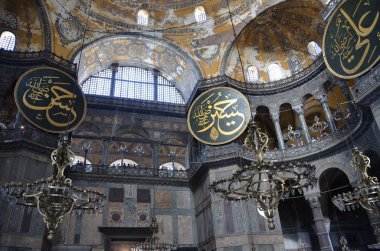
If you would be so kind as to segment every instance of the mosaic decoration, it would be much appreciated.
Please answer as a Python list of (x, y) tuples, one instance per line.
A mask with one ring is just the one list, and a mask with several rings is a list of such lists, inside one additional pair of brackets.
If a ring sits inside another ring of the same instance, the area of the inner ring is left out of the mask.
[(67, 14), (66, 18), (61, 15), (58, 16), (55, 22), (55, 25), (61, 41), (62, 45), (67, 45), (70, 43), (75, 42), (81, 39), (84, 29), (78, 18), (77, 18), (70, 14)]
[(247, 126), (251, 116), (249, 103), (243, 94), (234, 89), (226, 87), (217, 87), (209, 90), (201, 94), (192, 104), (188, 112), (187, 121), (189, 129), (192, 135), (200, 141), (206, 144), (215, 145), (219, 145), (227, 143), (235, 139), (243, 133)]
[(112, 62), (119, 62), (120, 65), (124, 65), (140, 67), (155, 68), (159, 70), (168, 80), (174, 83), (183, 96), (185, 100), (190, 96), (197, 81), (200, 72), (191, 58), (174, 46), (165, 42), (146, 37), (126, 36), (114, 36), (95, 42), (84, 49), (81, 58), (80, 68), (78, 71), (78, 81), (81, 83), (90, 76), (98, 72), (111, 65)]
[(53, 133), (62, 133), (71, 131), (80, 125), (86, 114), (86, 103), (85, 98), (81, 89), (70, 75), (60, 70), (49, 67), (37, 67), (26, 72), (19, 78), (14, 91), (14, 96), (17, 107), (23, 116), (32, 124), (42, 130)]
[(6, 28), (12, 29), (16, 30), (18, 27), (18, 22), (17, 15), (15, 12), (15, 10), (7, 9), (3, 9), (1, 10), (0, 11), (0, 23), (1, 27)]
[(195, 48), (195, 52), (196, 56), (203, 60), (207, 62), (213, 62), (219, 54), (220, 50), (220, 45), (209, 45), (211, 46), (197, 47)]
[[(94, 19), (122, 29), (136, 30), (138, 31), (143, 30), (141, 26), (134, 23), (120, 22), (120, 16), (126, 13), (132, 9), (133, 10), (142, 6), (146, 9), (165, 12), (169, 9), (183, 9), (192, 6), (196, 6), (198, 2), (205, 2), (199, 0), (176, 2), (178, 1), (169, 1), (165, 3), (154, 1), (136, 1), (114, 0), (114, 5), (107, 6), (107, 8), (100, 6), (93, 7), (92, 9), (97, 9), (103, 11), (90, 11), (86, 0), (78, 0), (76, 3), (76, 9)], [(178, 28), (174, 27), (169, 29), (163, 29), (162, 32), (166, 34), (181, 35), (190, 35), (199, 31), (197, 25)], [(241, 1), (241, 4), (231, 11), (231, 15), (238, 15), (252, 6), (257, 1), (253, 0)], [(229, 15), (218, 15), (214, 20), (214, 25), (220, 25), (230, 20)], [(121, 10), (120, 6), (124, 7)]]
[(380, 48), (378, 48), (380, 36), (380, 1), (376, 0), (367, 0), (363, 1), (351, 0), (345, 0), (336, 8), (326, 27), (323, 39), (323, 53), (326, 64), (328, 68), (335, 76), (346, 79), (356, 78), (362, 75), (374, 66), (380, 60)]
[(259, 72), (260, 82), (269, 82), (269, 78), (267, 77), (268, 65), (277, 62), (282, 68), (284, 77), (288, 77), (292, 75), (291, 68), (289, 64), (289, 60), (298, 60), (300, 63), (297, 68), (298, 72), (310, 66), (313, 62), (307, 50), (307, 46), (308, 42), (313, 41), (320, 45), (323, 36), (318, 32), (318, 27), (324, 26), (324, 21), (321, 15), (324, 6), (318, 1), (304, 1), (296, 0), (294, 1), (285, 1), (269, 8), (262, 12), (243, 28), (239, 35), (226, 52), (223, 60), (226, 65), (223, 65), (222, 74), (226, 74), (231, 77), (238, 80), (243, 81), (242, 69), (237, 50), (239, 48), (241, 57), (245, 68), (249, 65), (253, 65), (258, 68)]

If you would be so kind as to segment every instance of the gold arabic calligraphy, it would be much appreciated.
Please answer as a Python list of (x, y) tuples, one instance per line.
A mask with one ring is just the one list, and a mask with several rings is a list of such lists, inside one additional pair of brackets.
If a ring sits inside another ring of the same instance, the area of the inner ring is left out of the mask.
[[(72, 92), (64, 88), (70, 85), (70, 83), (58, 82), (59, 77), (46, 76), (44, 77), (32, 77), (26, 81), (26, 86), (28, 88), (23, 95), (22, 101), (25, 106), (30, 109), (38, 112), (35, 118), (42, 121), (44, 118), (52, 125), (56, 127), (63, 127), (68, 126), (74, 122), (77, 118), (77, 113), (74, 109), (73, 106), (75, 102), (74, 100), (77, 96)], [(41, 112), (44, 112), (45, 116)]]
[[(376, 44), (371, 44), (372, 33), (375, 32), (376, 39), (379, 31), (374, 28), (378, 27), (379, 15), (379, 11), (377, 11), (375, 15), (370, 15), (373, 10), (369, 10), (363, 13), (360, 18), (355, 18), (357, 11), (366, 6), (370, 6), (369, 0), (365, 0), (362, 6), (361, 5), (362, 1), (359, 2), (354, 11), (352, 17), (342, 8), (339, 9), (339, 13), (337, 16), (335, 24), (337, 29), (335, 34), (330, 34), (333, 43), (329, 54), (331, 59), (334, 59), (337, 55), (339, 58), (340, 66), (345, 73), (352, 75), (359, 71), (362, 66), (367, 63), (370, 64), (380, 59), (380, 55), (376, 53), (378, 41), (372, 41)], [(367, 23), (367, 27), (364, 27), (363, 23)], [(372, 21), (368, 18), (372, 16)], [(364, 61), (368, 58), (367, 62)], [(354, 20), (357, 20), (356, 24)]]
[(210, 134), (210, 138), (215, 141), (217, 140), (220, 134), (227, 136), (232, 135), (239, 131), (243, 127), (245, 123), (245, 115), (238, 110), (238, 98), (230, 98), (230, 94), (224, 95), (220, 91), (217, 93), (213, 92), (196, 107), (193, 112), (192, 117), (196, 122), (198, 127), (202, 128), (196, 131), (199, 133), (205, 132), (211, 129)]

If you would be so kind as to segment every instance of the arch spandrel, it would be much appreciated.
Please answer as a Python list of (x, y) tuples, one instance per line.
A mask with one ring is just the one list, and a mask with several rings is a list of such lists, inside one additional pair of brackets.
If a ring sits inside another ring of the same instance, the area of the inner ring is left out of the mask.
[(78, 82), (81, 84), (92, 75), (111, 66), (112, 63), (117, 63), (121, 66), (135, 66), (153, 69), (158, 69), (165, 78), (174, 83), (183, 96), (186, 102), (190, 96), (200, 76), (200, 72), (194, 61), (179, 49), (174, 46), (162, 41), (153, 38), (137, 36), (115, 36), (102, 39), (95, 42), (89, 45), (83, 49), (82, 53), (77, 53), (75, 61), (78, 62), (80, 57), (78, 73)]

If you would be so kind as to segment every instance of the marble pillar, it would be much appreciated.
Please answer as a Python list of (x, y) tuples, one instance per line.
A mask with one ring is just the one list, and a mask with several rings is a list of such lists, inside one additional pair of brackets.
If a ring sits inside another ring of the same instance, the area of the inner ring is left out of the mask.
[(327, 96), (325, 95), (321, 95), (316, 97), (316, 99), (320, 101), (324, 114), (326, 119), (326, 123), (327, 123), (331, 131), (332, 132), (336, 132), (336, 128), (331, 112), (327, 102)]
[(102, 160), (102, 164), (105, 165), (109, 165), (109, 153), (110, 139), (108, 138), (103, 138), (102, 141), (103, 145)]
[(285, 148), (285, 146), (282, 133), (281, 127), (279, 121), (279, 113), (270, 113), (272, 121), (273, 121), (275, 128), (278, 144), (279, 149), (284, 150)]
[(303, 134), (305, 138), (307, 144), (309, 144), (311, 143), (311, 139), (307, 123), (306, 122), (304, 114), (304, 106), (302, 105), (296, 105), (298, 106), (294, 106), (293, 108), (296, 112), (298, 115), (301, 125)]
[(314, 194), (309, 196), (305, 196), (311, 208), (313, 216), (314, 226), (315, 232), (317, 236), (319, 242), (320, 248), (319, 250), (324, 251), (333, 251), (333, 247), (331, 241), (328, 230), (326, 227), (326, 222), (324, 217), (322, 213), (321, 205), (319, 199), (320, 198), (319, 194)]

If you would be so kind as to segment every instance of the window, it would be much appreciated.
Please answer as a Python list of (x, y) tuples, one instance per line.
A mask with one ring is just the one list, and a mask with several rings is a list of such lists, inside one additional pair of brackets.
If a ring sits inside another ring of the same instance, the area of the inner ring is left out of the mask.
[(292, 61), (292, 59), (288, 61), (289, 66), (292, 73), (295, 73), (301, 69), (301, 65), (298, 59), (293, 59)]
[(6, 31), (5, 31), (1, 33), (0, 40), (0, 49), (8, 50), (9, 51), (13, 51), (15, 46), (15, 36), (12, 32)]
[(258, 81), (258, 79), (259, 77), (257, 68), (254, 66), (249, 66), (247, 70), (247, 81), (250, 82), (254, 82)]
[(105, 70), (100, 72), (92, 76), (86, 81), (83, 83), (82, 88), (83, 92), (87, 94), (99, 95), (106, 96), (110, 96), (112, 74), (112, 70), (111, 69), (107, 69)]
[(158, 168), (160, 169), (172, 171), (175, 170), (186, 170), (184, 166), (179, 163), (175, 162), (170, 162), (163, 164)]
[(136, 67), (117, 67), (114, 71), (110, 68), (97, 73), (92, 76), (83, 83), (82, 89), (85, 94), (108, 96), (140, 100), (146, 100), (156, 102), (163, 102), (179, 104), (184, 104), (184, 100), (182, 96), (175, 86), (169, 81), (158, 73), (160, 72)]
[(149, 17), (149, 15), (147, 11), (142, 9), (138, 11), (137, 18), (137, 24), (141, 25), (146, 26), (148, 25)]
[(269, 64), (268, 71), (269, 79), (272, 83), (272, 81), (277, 81), (283, 78), (282, 73), (282, 71), (279, 65), (275, 64), (271, 64), (270, 66)]
[(203, 6), (199, 6), (197, 7), (196, 7), (194, 12), (195, 18), (198, 23), (199, 24), (204, 22), (208, 19), (207, 18), (205, 10)]
[(320, 55), (322, 51), (320, 47), (316, 42), (312, 41), (308, 43), (307, 48), (309, 54), (313, 56), (318, 56)]
[(127, 166), (129, 165), (132, 166), (138, 166), (138, 165), (135, 161), (128, 159), (123, 159), (123, 160), (123, 164), (121, 159), (120, 159), (119, 159), (115, 161), (110, 164), (110, 166), (120, 166), (124, 164)]

